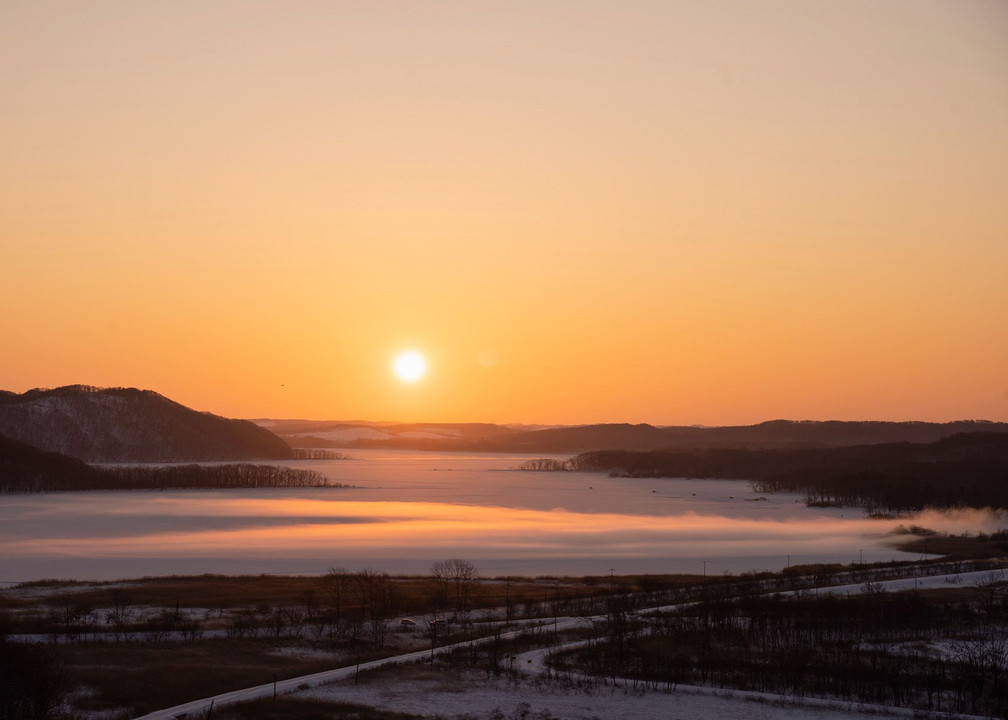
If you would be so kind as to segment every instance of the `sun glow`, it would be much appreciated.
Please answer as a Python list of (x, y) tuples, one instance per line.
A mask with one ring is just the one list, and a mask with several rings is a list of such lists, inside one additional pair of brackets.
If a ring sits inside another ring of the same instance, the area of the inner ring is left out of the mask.
[(414, 351), (407, 351), (398, 355), (394, 363), (394, 372), (399, 379), (405, 382), (415, 382), (421, 379), (426, 373), (426, 363), (423, 357), (418, 353)]

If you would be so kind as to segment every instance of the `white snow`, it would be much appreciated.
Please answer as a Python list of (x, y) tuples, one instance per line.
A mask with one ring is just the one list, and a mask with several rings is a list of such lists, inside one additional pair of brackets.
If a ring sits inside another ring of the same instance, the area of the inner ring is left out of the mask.
[(498, 710), (504, 718), (555, 718), (559, 720), (720, 720), (727, 717), (742, 720), (847, 720), (864, 716), (866, 712), (883, 716), (925, 718), (926, 714), (903, 709), (711, 688), (681, 687), (668, 692), (598, 683), (580, 687), (563, 681), (551, 682), (530, 675), (513, 682), (503, 679), (485, 679), (482, 673), (470, 673), (463, 676), (416, 673), (409, 668), (394, 668), (362, 675), (357, 685), (352, 678), (328, 685), (296, 692), (293, 696), (366, 705), (384, 710), (444, 718), (467, 716), (490, 720)]

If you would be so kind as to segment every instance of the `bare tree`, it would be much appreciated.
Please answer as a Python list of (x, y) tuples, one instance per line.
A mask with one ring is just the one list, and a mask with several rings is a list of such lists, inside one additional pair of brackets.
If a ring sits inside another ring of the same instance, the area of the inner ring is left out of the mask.
[(322, 577), (320, 582), (324, 591), (329, 598), (335, 614), (334, 622), (337, 627), (342, 621), (343, 606), (346, 600), (351, 578), (351, 573), (343, 567), (330, 567), (327, 573)]
[(126, 627), (133, 615), (133, 609), (129, 603), (128, 597), (124, 591), (118, 588), (113, 591), (112, 600), (112, 604), (106, 615), (106, 621), (112, 628), (114, 638), (116, 643), (119, 642)]
[(366, 615), (367, 628), (372, 638), (375, 648), (379, 649), (383, 647), (389, 631), (391, 618), (394, 611), (394, 594), (393, 583), (387, 574), (369, 568), (359, 571), (354, 575), (360, 594), (363, 611)]
[(472, 590), (479, 577), (479, 572), (475, 565), (464, 559), (455, 558), (436, 562), (431, 565), (431, 572), (438, 586), (439, 598), (445, 608), (452, 601), (455, 613), (464, 613), (467, 609)]

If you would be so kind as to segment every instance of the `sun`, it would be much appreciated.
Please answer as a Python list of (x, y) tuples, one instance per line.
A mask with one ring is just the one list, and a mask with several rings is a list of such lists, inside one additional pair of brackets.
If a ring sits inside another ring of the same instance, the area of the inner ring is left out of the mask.
[(394, 364), (394, 372), (399, 379), (405, 382), (415, 382), (421, 379), (425, 375), (427, 367), (426, 362), (422, 355), (414, 351), (406, 351), (399, 354), (396, 358)]

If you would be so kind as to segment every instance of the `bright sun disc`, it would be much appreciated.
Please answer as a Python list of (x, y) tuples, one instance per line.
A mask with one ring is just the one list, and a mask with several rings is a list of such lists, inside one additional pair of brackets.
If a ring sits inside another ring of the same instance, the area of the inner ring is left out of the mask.
[(423, 357), (419, 353), (412, 351), (408, 351), (400, 354), (396, 359), (394, 365), (395, 374), (402, 380), (406, 382), (413, 382), (419, 380), (426, 373), (426, 363)]

